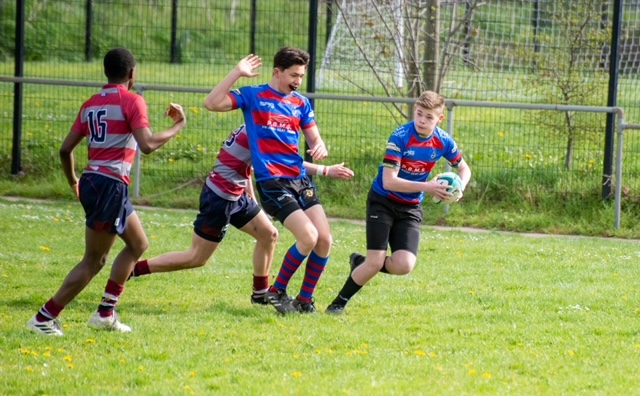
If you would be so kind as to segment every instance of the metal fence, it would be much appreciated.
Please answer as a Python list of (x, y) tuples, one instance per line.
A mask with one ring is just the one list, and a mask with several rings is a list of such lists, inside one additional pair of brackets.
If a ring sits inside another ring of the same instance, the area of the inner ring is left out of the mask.
[[(72, 0), (45, 2), (31, 1), (0, 1), (0, 171), (8, 175), (17, 142), (20, 146), (21, 172), (46, 177), (57, 165), (57, 148), (69, 128), (82, 101), (104, 82), (100, 61), (105, 51), (114, 46), (126, 46), (138, 57), (139, 87), (148, 103), (152, 124), (157, 130), (163, 125), (162, 112), (169, 101), (182, 103), (188, 110), (188, 129), (152, 157), (143, 159), (139, 184), (142, 194), (153, 191), (154, 178), (171, 178), (178, 185), (205, 176), (214, 160), (220, 142), (243, 119), (239, 113), (217, 114), (207, 113), (201, 105), (206, 93), (248, 52), (262, 54), (265, 66), (259, 79), (240, 81), (245, 85), (269, 80), (270, 55), (286, 44), (308, 49), (314, 55), (303, 90), (313, 99), (320, 128), (334, 161), (345, 161), (359, 172), (353, 190), (367, 190), (389, 133), (407, 119), (410, 85), (419, 80), (421, 89), (437, 84), (449, 101), (462, 101), (612, 107), (611, 96), (630, 122), (640, 119), (640, 5), (639, 1), (539, 0), (436, 1), (438, 14), (428, 13), (435, 0), (397, 1), (347, 0), (275, 0), (267, 2), (252, 0), (207, 1), (197, 0)], [(508, 169), (513, 183), (531, 183), (525, 175), (560, 174), (571, 182), (547, 186), (564, 192), (580, 191), (598, 195), (614, 169), (604, 170), (612, 152), (607, 114), (588, 111), (550, 111), (518, 108), (464, 106), (455, 111), (455, 136), (479, 181)], [(407, 26), (438, 16), (437, 31), (424, 33), (420, 46), (434, 40), (440, 64), (422, 58), (416, 71), (406, 67), (416, 61), (397, 49), (408, 44)], [(620, 149), (625, 157), (623, 199), (640, 200), (640, 141), (635, 133), (628, 133)], [(18, 45), (21, 2), (24, 6), (24, 62), (20, 68), (15, 56)], [(570, 21), (580, 17), (589, 19), (582, 33), (574, 31)], [(620, 60), (613, 87), (610, 71), (612, 51)], [(16, 93), (20, 90), (21, 113), (16, 115)], [(568, 97), (562, 87), (568, 87), (582, 94)], [(43, 168), (43, 163), (54, 163), (52, 169)], [(610, 47), (617, 34), (619, 46)], [(567, 147), (571, 141), (570, 162)], [(16, 126), (21, 132), (16, 140)]]

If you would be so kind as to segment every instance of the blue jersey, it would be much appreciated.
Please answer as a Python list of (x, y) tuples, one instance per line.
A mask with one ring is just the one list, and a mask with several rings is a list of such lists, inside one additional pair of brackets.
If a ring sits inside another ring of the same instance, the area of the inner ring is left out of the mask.
[(407, 180), (418, 182), (423, 182), (427, 181), (430, 173), (439, 159), (443, 157), (452, 164), (457, 164), (463, 157), (455, 142), (448, 133), (437, 127), (429, 137), (425, 138), (418, 135), (413, 121), (399, 127), (393, 132), (388, 140), (383, 161), (379, 168), (378, 173), (372, 184), (373, 191), (394, 201), (407, 204), (420, 204), (425, 196), (423, 192), (406, 193), (386, 190), (383, 186), (382, 175), (384, 167), (391, 167), (398, 170), (398, 177)]
[(299, 149), (300, 131), (315, 126), (314, 112), (307, 98), (295, 92), (285, 95), (273, 89), (267, 84), (256, 86), (246, 86), (229, 93), (234, 109), (242, 109), (249, 139), (249, 145), (252, 158), (256, 181), (262, 181), (276, 178), (297, 179), (306, 176), (302, 157)]

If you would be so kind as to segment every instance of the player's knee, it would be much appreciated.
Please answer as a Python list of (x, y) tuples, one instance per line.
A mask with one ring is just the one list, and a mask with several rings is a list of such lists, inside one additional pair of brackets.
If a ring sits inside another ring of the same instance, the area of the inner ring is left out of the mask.
[(328, 254), (331, 249), (333, 242), (332, 236), (329, 232), (325, 235), (319, 235), (314, 250), (315, 250), (324, 254)]
[(298, 238), (297, 242), (303, 252), (309, 252), (315, 248), (318, 242), (318, 234), (317, 229), (313, 228), (308, 230), (308, 232)]
[(277, 228), (273, 227), (271, 227), (271, 228), (262, 233), (258, 240), (260, 244), (271, 247), (276, 245), (279, 235)]
[(415, 265), (415, 260), (408, 260), (394, 260), (390, 266), (390, 261), (387, 261), (387, 264), (389, 272), (396, 275), (405, 275), (411, 273)]

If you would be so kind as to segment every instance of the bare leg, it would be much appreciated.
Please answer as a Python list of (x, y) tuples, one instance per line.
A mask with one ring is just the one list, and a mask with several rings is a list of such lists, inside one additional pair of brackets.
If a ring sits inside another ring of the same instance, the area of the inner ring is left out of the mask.
[(200, 267), (205, 265), (217, 248), (219, 243), (209, 241), (193, 233), (191, 246), (185, 251), (170, 252), (147, 260), (147, 262), (151, 273), (171, 272), (176, 271)]
[(265, 213), (261, 211), (260, 213), (244, 226), (240, 230), (252, 236), (256, 239), (256, 243), (253, 254), (253, 266), (254, 276), (269, 276), (272, 262), (278, 237), (278, 231), (268, 218)]
[(67, 305), (87, 286), (96, 274), (98, 274), (106, 262), (108, 253), (116, 239), (116, 235), (105, 232), (98, 232), (86, 227), (85, 232), (85, 252), (82, 259), (69, 273), (59, 289), (53, 297), (54, 301), (63, 307)]
[(136, 262), (148, 248), (148, 240), (138, 216), (134, 211), (127, 219), (125, 231), (120, 237), (125, 242), (125, 246), (120, 252), (113, 262), (110, 279), (117, 284), (124, 285), (128, 278)]

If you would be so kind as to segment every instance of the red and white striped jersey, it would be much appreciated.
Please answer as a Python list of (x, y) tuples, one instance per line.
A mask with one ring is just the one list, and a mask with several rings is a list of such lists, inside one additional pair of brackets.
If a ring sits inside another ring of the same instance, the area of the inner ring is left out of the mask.
[(123, 84), (106, 84), (102, 89), (83, 104), (71, 130), (87, 137), (88, 145), (88, 163), (83, 172), (101, 174), (130, 184), (130, 172), (137, 148), (137, 144), (131, 131), (149, 126), (147, 107), (143, 97), (129, 91)]
[(243, 193), (247, 186), (248, 180), (252, 172), (252, 162), (247, 133), (245, 125), (242, 125), (232, 132), (222, 145), (215, 164), (206, 181), (206, 185), (219, 196), (225, 199), (232, 201), (238, 200)]

